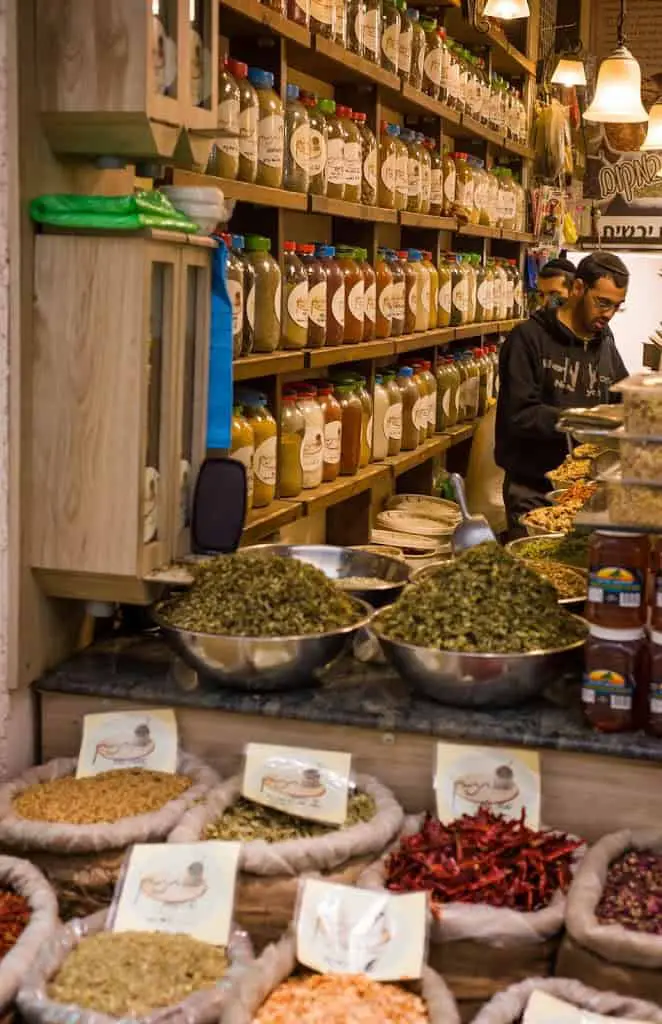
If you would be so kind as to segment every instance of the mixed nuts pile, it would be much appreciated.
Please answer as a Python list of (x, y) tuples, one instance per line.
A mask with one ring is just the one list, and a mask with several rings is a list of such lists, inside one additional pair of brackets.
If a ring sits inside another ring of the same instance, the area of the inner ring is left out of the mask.
[[(259, 805), (240, 797), (219, 819), (206, 827), (205, 839), (246, 842), (256, 840), (275, 842), (307, 838), (324, 835), (336, 830), (336, 826), (297, 818), (279, 810)], [(373, 818), (376, 810), (374, 799), (369, 794), (357, 793), (349, 797), (346, 820), (342, 828), (348, 828)]]

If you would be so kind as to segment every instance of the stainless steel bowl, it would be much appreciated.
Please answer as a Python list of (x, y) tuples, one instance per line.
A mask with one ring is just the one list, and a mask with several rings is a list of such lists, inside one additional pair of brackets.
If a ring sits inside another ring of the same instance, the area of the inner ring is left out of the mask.
[(461, 707), (486, 708), (501, 708), (515, 706), (541, 693), (549, 684), (570, 672), (578, 673), (581, 669), (584, 641), (577, 641), (563, 648), (519, 654), (490, 654), (444, 651), (416, 646), (385, 637), (380, 630), (380, 616), (384, 613), (376, 613), (369, 627), (377, 637), (387, 658), (416, 691), (438, 702)]
[(153, 610), (152, 617), (166, 641), (177, 654), (201, 676), (213, 679), (222, 686), (245, 691), (274, 691), (309, 686), (315, 682), (315, 673), (341, 655), (359, 630), (369, 624), (374, 611), (367, 603), (351, 597), (357, 611), (357, 621), (353, 625), (327, 633), (288, 637), (259, 637), (225, 636), (182, 630), (167, 623)]
[(351, 596), (356, 597), (375, 607), (381, 607), (394, 601), (400, 594), (410, 579), (411, 569), (403, 560), (346, 547), (326, 545), (289, 545), (269, 544), (243, 548), (243, 552), (293, 558), (317, 567), (331, 580), (348, 579), (352, 577), (373, 578), (381, 584), (377, 588), (368, 588), (344, 586), (343, 590)]
[(523, 546), (529, 544), (532, 539), (539, 540), (560, 540), (568, 535), (560, 532), (549, 532), (533, 538), (530, 536), (522, 537), (509, 542), (505, 545), (505, 549), (515, 556), (522, 558), (526, 557), (521, 550)]

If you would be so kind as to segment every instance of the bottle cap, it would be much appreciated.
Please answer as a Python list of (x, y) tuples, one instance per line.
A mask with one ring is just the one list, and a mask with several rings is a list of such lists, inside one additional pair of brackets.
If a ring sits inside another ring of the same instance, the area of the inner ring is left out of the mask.
[(262, 69), (251, 67), (248, 70), (248, 78), (251, 84), (256, 88), (273, 88), (274, 84), (274, 76), (272, 73)]
[(589, 636), (599, 639), (610, 640), (616, 642), (630, 642), (639, 640), (643, 638), (645, 634), (644, 628), (617, 629), (611, 628), (601, 627), (589, 624)]
[(405, 377), (413, 377), (413, 368), (409, 366), (399, 367), (398, 374)]
[(245, 247), (245, 239), (243, 235), (237, 234), (232, 236), (232, 245), (234, 249), (239, 250), (243, 250)]
[(248, 74), (248, 66), (246, 63), (229, 58), (226, 62), (228, 69), (236, 79), (246, 79)]
[(352, 108), (342, 105), (336, 105), (336, 115), (341, 118), (352, 118)]
[(295, 101), (299, 99), (300, 93), (299, 87), (295, 84), (289, 83), (286, 89), (286, 96), (288, 100)]
[(323, 244), (324, 245), (317, 245), (315, 249), (316, 255), (321, 258), (335, 258), (335, 247)]
[(271, 248), (271, 239), (258, 235), (247, 235), (245, 238), (246, 249), (250, 252), (261, 251), (266, 252), (270, 252)]
[(319, 109), (326, 115), (334, 115), (336, 112), (336, 105), (334, 100), (324, 98), (319, 100), (318, 105)]
[(292, 241), (285, 241), (283, 244), (283, 250), (286, 252), (296, 252), (296, 242)]

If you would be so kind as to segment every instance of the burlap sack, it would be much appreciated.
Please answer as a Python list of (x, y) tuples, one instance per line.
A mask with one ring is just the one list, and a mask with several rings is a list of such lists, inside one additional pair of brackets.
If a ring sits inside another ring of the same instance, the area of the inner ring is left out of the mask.
[[(222, 1014), (220, 1024), (251, 1024), (255, 1015), (270, 993), (291, 975), (297, 965), (295, 939), (289, 931), (277, 944), (270, 945), (243, 975), (234, 988)], [(427, 1006), (430, 1024), (459, 1024), (459, 1015), (452, 996), (442, 979), (427, 966), (419, 983), (411, 983), (406, 986), (422, 997)]]
[(612, 992), (599, 992), (576, 981), (564, 978), (531, 978), (498, 994), (478, 1013), (473, 1024), (519, 1024), (531, 994), (537, 990), (545, 992), (585, 1010), (628, 1020), (645, 1021), (662, 1024), (662, 1008), (651, 1003), (626, 997)]
[[(32, 1024), (91, 1024), (114, 1024), (118, 1019), (102, 1013), (56, 1002), (47, 996), (47, 985), (62, 965), (67, 956), (84, 937), (98, 933), (104, 929), (107, 911), (102, 911), (84, 919), (78, 919), (60, 927), (46, 945), (25, 979), (18, 993), (17, 1002), (21, 1016)], [(241, 930), (235, 930), (228, 945), (229, 971), (215, 988), (194, 993), (177, 1005), (158, 1009), (147, 1016), (138, 1019), (144, 1024), (161, 1024), (166, 1021), (170, 1024), (216, 1024), (235, 982), (253, 961), (253, 950), (249, 939)]]
[(155, 842), (164, 840), (192, 804), (203, 797), (219, 780), (218, 774), (194, 755), (179, 752), (178, 771), (191, 777), (194, 783), (178, 798), (169, 802), (158, 811), (124, 818), (112, 824), (75, 825), (44, 822), (22, 818), (13, 809), (12, 800), (18, 793), (35, 784), (75, 774), (76, 758), (57, 758), (43, 765), (32, 768), (0, 788), (0, 851), (25, 854), (43, 871), (56, 889), (63, 919), (86, 915), (109, 905), (126, 849), (135, 843)]
[(20, 985), (44, 944), (48, 941), (59, 926), (57, 901), (54, 892), (40, 871), (27, 861), (12, 857), (0, 856), (0, 885), (8, 887), (26, 899), (31, 909), (31, 915), (29, 923), (13, 947), (0, 961), (0, 1011), (4, 1011), (15, 997)]

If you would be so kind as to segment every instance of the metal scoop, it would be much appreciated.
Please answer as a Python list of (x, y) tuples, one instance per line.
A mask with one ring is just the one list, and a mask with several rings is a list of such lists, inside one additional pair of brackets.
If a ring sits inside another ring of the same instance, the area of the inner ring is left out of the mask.
[(496, 537), (486, 518), (482, 516), (469, 516), (463, 478), (458, 474), (453, 472), (450, 477), (462, 515), (463, 521), (455, 528), (452, 538), (452, 546), (455, 552), (467, 549), (488, 542), (496, 542)]

